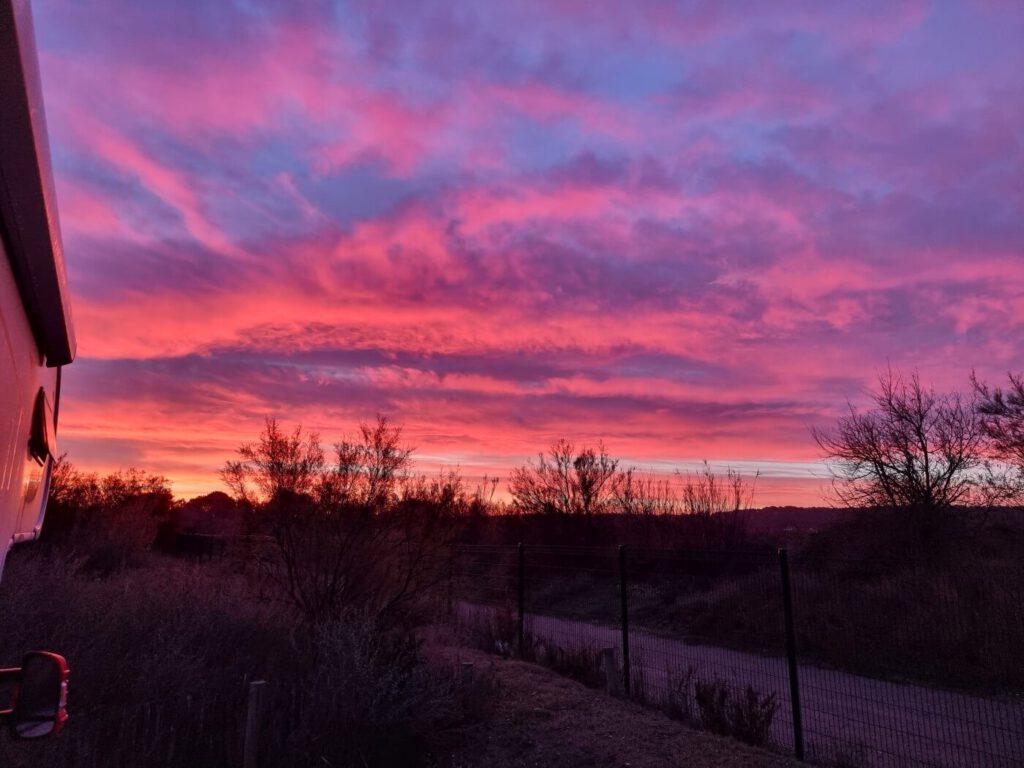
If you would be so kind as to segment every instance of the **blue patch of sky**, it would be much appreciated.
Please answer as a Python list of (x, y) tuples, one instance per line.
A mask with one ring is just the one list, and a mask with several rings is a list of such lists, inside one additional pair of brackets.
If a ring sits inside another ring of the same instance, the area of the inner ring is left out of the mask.
[(641, 105), (652, 97), (669, 90), (679, 81), (686, 68), (682, 60), (673, 56), (663, 48), (654, 48), (647, 52), (640, 53), (628, 50), (610, 50), (602, 52), (600, 56), (591, 55), (584, 60), (581, 67), (590, 92), (626, 104)]
[[(962, 3), (940, 3), (935, 5), (919, 26), (909, 31), (896, 42), (879, 51), (880, 64), (890, 84), (895, 87), (907, 87), (926, 81), (942, 81), (948, 78), (966, 75), (978, 78), (980, 84), (999, 79), (1000, 72), (1011, 83), (1020, 83), (1020, 68), (1024, 66), (1024, 47), (1021, 42), (1024, 31), (1024, 15), (1017, 4), (1015, 13), (1008, 16), (996, 9), (986, 9)], [(969, 89), (958, 95), (970, 97), (973, 92)]]
[(357, 221), (376, 217), (391, 209), (395, 204), (430, 187), (430, 181), (424, 178), (402, 179), (391, 177), (381, 165), (373, 162), (349, 166), (335, 173), (323, 176), (303, 176), (295, 179), (300, 191), (326, 216), (340, 226), (349, 226)]
[(587, 151), (600, 155), (611, 155), (621, 151), (621, 142), (613, 137), (597, 134), (587, 127), (574, 115), (568, 115), (559, 120), (535, 120), (527, 116), (515, 114), (505, 117), (504, 137), (510, 162), (516, 168), (523, 172), (543, 170)]

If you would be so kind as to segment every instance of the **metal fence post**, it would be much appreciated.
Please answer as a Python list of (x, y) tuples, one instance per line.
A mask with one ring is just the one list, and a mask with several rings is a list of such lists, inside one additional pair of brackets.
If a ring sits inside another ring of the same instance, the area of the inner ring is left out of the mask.
[(625, 545), (619, 545), (618, 551), (619, 559), (620, 592), (621, 612), (622, 642), (623, 674), (624, 691), (627, 698), (631, 696), (631, 679), (629, 645), (628, 598), (628, 592), (626, 562), (626, 552)]
[(264, 701), (268, 683), (262, 680), (250, 682), (248, 690), (246, 720), (243, 747), (243, 768), (258, 768), (258, 759), (259, 735)]
[(786, 647), (790, 687), (790, 694), (792, 713), (794, 748), (797, 759), (804, 760), (804, 749), (803, 730), (795, 636), (793, 617), (788, 554), (786, 549), (780, 549), (778, 553), (781, 577)]
[(525, 565), (524, 546), (521, 541), (517, 547), (517, 564), (518, 618), (517, 635), (518, 651), (520, 658), (524, 658), (525, 614)]

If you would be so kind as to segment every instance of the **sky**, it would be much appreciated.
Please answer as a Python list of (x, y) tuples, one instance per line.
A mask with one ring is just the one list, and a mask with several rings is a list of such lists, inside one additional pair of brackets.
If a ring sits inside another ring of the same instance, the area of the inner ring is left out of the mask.
[(256, 437), (266, 416), (319, 431), (328, 445), (381, 412), (402, 426), (424, 469), (458, 465), (466, 477), (501, 475), (562, 436), (580, 444), (603, 443), (626, 464), (672, 471), (701, 461), (759, 474), (757, 504), (820, 504), (828, 477), (809, 429), (834, 423), (849, 401), (861, 404), (881, 368), (916, 369), (939, 389), (966, 387), (971, 368), (992, 381), (1024, 366), (1024, 6), (1017, 1), (712, 3), (581, 0), (327, 2), (36, 0), (34, 12), (54, 173), (80, 353), (64, 376), (60, 446), (78, 466), (99, 471), (134, 465), (167, 476), (182, 497), (220, 488), (217, 472), (239, 443)]

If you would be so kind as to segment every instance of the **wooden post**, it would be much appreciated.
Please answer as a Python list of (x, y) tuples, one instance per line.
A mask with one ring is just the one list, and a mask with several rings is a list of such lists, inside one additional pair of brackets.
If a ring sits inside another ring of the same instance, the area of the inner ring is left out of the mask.
[(251, 681), (248, 690), (246, 720), (243, 747), (243, 768), (258, 768), (258, 755), (259, 737), (263, 706), (268, 683), (262, 680)]
[(619, 678), (616, 660), (616, 649), (613, 647), (602, 648), (599, 654), (601, 668), (604, 674), (606, 691), (608, 695), (617, 696), (621, 688), (621, 679)]

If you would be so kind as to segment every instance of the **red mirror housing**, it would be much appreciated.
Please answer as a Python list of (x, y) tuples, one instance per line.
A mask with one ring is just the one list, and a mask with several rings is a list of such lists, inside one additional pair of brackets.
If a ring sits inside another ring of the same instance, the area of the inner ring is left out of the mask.
[(0, 670), (0, 682), (14, 683), (14, 691), (10, 708), (0, 712), (0, 719), (17, 739), (32, 739), (55, 735), (60, 732), (68, 718), (66, 710), (69, 670), (65, 658), (52, 652), (36, 651), (25, 655), (19, 668)]

